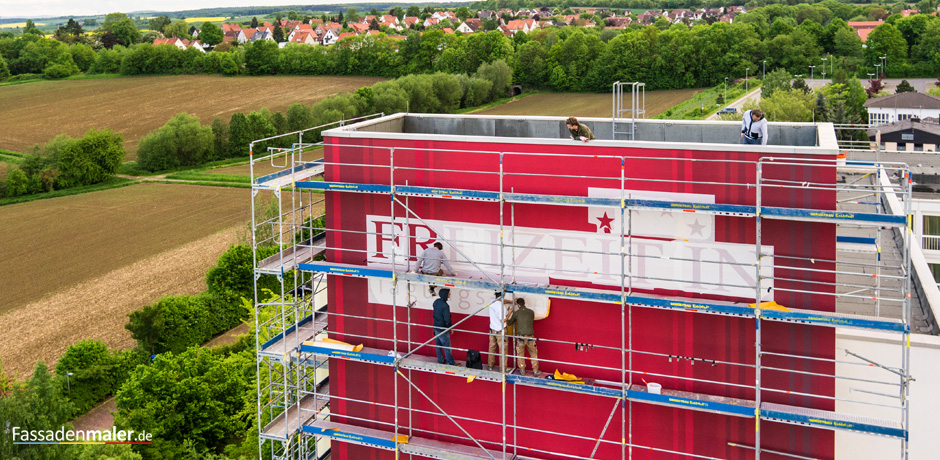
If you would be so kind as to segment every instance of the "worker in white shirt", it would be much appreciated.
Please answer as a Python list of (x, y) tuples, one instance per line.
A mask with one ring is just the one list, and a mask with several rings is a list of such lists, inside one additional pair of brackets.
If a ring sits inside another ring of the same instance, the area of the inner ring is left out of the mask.
[[(443, 251), (443, 245), (439, 242), (435, 242), (433, 245), (424, 250), (418, 258), (417, 263), (417, 269), (418, 273), (439, 276), (445, 274), (444, 268), (446, 268), (449, 276), (454, 276), (455, 274), (448, 261), (446, 256)], [(429, 289), (431, 296), (435, 295), (435, 287), (430, 285)]]
[(743, 144), (758, 145), (767, 145), (767, 123), (761, 111), (757, 109), (745, 111), (743, 116), (742, 125), (742, 132), (741, 136)]
[(495, 292), (495, 298), (488, 306), (489, 324), (488, 365), (487, 370), (493, 370), (493, 366), (495, 365), (497, 346), (499, 350), (499, 355), (504, 357), (501, 361), (501, 369), (506, 371), (505, 345), (506, 345), (505, 335), (506, 319), (508, 308), (512, 306), (512, 301), (502, 300), (502, 292)]

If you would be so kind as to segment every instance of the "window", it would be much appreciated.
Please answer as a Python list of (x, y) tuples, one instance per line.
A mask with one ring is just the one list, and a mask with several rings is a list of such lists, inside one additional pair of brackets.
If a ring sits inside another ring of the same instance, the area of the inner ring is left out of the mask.
[(923, 230), (922, 234), (927, 235), (940, 236), (940, 216), (928, 215), (923, 215)]
[(901, 135), (901, 139), (905, 141), (913, 141), (914, 139), (914, 134), (912, 133), (902, 133)]
[(939, 285), (940, 283), (940, 264), (929, 264), (932, 273), (935, 280)]
[(898, 114), (898, 121), (901, 121), (908, 120), (911, 118), (911, 114)]
[(870, 118), (869, 123), (873, 125), (885, 124), (888, 123), (888, 115), (884, 113), (869, 112)]

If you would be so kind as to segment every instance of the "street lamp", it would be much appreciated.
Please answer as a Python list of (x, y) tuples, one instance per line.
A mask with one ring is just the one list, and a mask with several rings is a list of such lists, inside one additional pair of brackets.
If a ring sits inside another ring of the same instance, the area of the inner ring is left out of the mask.
[(724, 91), (724, 98), (725, 106), (727, 107), (728, 102), (727, 101), (727, 83), (728, 77), (725, 77), (724, 80), (724, 86), (725, 84)]
[(874, 80), (874, 78), (873, 78), (875, 74), (873, 73), (867, 73), (867, 76), (868, 74), (870, 80)]
[(70, 372), (66, 372), (67, 383), (67, 387), (69, 394), (70, 392), (70, 382), (69, 377), (73, 375), (74, 374)]
[(745, 77), (745, 85), (746, 89), (745, 90), (745, 94), (747, 94), (748, 90), (748, 82), (747, 77), (749, 69), (750, 68), (746, 68)]
[(766, 59), (762, 61), (762, 80), (764, 80), (766, 75)]
[(811, 73), (811, 80), (813, 80), (813, 74), (814, 68), (817, 66), (813, 65), (811, 65), (809, 66)]
[(880, 56), (880, 58), (882, 61), (882, 68), (886, 74), (886, 55), (882, 55), (884, 56)]
[(877, 64), (875, 65), (878, 76), (880, 77), (881, 73), (881, 70), (882, 64)]

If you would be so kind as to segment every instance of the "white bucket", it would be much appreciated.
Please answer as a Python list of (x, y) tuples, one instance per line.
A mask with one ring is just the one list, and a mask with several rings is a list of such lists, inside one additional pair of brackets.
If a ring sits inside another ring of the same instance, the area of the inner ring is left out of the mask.
[(661, 394), (661, 390), (662, 388), (661, 384), (655, 383), (649, 383), (647, 386), (648, 393), (651, 394)]

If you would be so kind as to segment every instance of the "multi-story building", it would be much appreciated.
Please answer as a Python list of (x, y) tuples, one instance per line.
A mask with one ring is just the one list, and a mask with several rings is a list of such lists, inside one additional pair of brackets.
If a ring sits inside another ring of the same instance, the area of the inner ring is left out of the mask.
[[(253, 168), (267, 164), (265, 174), (253, 174), (253, 204), (266, 193), (279, 198), (277, 215), (255, 216), (255, 252), (281, 251), (256, 263), (256, 274), (280, 276), (283, 292), (257, 297), (260, 449), (274, 458), (321, 457), (328, 441), (334, 458), (554, 459), (559, 458), (831, 458), (860, 451), (907, 453), (910, 428), (910, 348), (903, 347), (917, 315), (935, 329), (926, 297), (940, 295), (935, 285), (912, 289), (908, 212), (912, 182), (906, 165), (841, 160), (832, 124), (771, 124), (769, 146), (738, 145), (739, 125), (730, 122), (636, 121), (585, 119), (598, 138), (588, 143), (570, 140), (562, 118), (398, 114), (325, 130), (322, 145), (300, 135), (291, 150), (253, 151)], [(514, 335), (513, 329), (493, 331), (487, 312), (495, 293), (510, 300), (523, 299), (532, 310), (541, 376), (531, 373), (532, 361), (517, 347), (488, 347)], [(896, 348), (895, 361), (872, 360), (856, 347), (843, 354), (839, 333), (879, 334)], [(444, 333), (458, 362), (475, 350), (496, 363), (523, 358), (528, 372), (449, 365), (435, 355)], [(417, 274), (416, 259), (435, 242), (441, 243), (455, 273)], [(451, 289), (452, 327), (433, 331), (431, 286)]]

